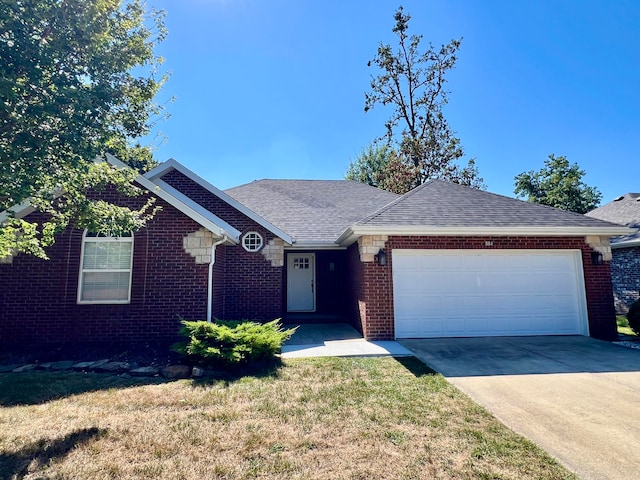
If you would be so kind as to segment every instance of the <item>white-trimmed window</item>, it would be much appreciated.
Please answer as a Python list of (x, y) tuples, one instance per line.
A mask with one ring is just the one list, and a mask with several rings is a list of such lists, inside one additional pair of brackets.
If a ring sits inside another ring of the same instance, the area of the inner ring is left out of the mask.
[(242, 245), (245, 250), (251, 252), (257, 252), (262, 248), (263, 244), (263, 237), (258, 233), (253, 231), (245, 234), (242, 239)]
[(78, 293), (78, 303), (84, 304), (107, 303), (130, 303), (132, 265), (133, 259), (133, 235), (118, 237), (106, 237), (86, 231), (83, 236)]

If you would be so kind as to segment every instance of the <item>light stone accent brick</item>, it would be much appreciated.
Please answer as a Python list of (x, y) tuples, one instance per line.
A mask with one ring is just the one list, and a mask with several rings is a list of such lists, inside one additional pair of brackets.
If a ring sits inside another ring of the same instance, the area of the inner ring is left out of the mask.
[(215, 240), (219, 238), (214, 237), (213, 233), (203, 228), (201, 228), (195, 232), (190, 233), (185, 237), (183, 239), (183, 247), (186, 253), (190, 254), (190, 255), (195, 258), (195, 264), (207, 264), (211, 262), (211, 248)]
[(612, 253), (610, 243), (610, 237), (606, 236), (586, 236), (585, 241), (592, 249), (602, 254), (604, 261), (611, 261), (612, 257)]
[(372, 236), (367, 235), (359, 237), (358, 244), (361, 262), (366, 263), (373, 262), (380, 250), (384, 248), (388, 239), (387, 235), (378, 235)]
[(278, 238), (274, 238), (268, 242), (268, 244), (263, 247), (261, 251), (266, 260), (271, 261), (271, 265), (275, 267), (280, 267), (284, 266), (284, 249), (285, 243), (282, 239)]

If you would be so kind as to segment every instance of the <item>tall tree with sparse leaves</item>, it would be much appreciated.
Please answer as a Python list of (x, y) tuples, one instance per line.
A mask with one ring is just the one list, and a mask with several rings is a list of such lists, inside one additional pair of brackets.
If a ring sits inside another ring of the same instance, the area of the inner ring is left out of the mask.
[(596, 187), (586, 185), (581, 178), (586, 174), (576, 163), (570, 164), (567, 158), (563, 156), (555, 157), (552, 153), (545, 162), (544, 166), (541, 170), (524, 172), (515, 177), (515, 187), (514, 192), (518, 197), (523, 198), (531, 202), (550, 206), (564, 210), (584, 214), (596, 208), (600, 203), (602, 196)]
[[(431, 179), (442, 179), (478, 188), (485, 188), (472, 158), (463, 166), (458, 163), (465, 154), (460, 142), (450, 127), (443, 113), (443, 107), (447, 104), (446, 75), (455, 65), (461, 41), (456, 39), (436, 50), (431, 43), (425, 51), (420, 50), (422, 35), (408, 35), (410, 17), (400, 6), (394, 14), (395, 24), (392, 31), (398, 38), (398, 47), (395, 51), (390, 44), (380, 44), (377, 54), (367, 65), (377, 67), (379, 72), (371, 79), (371, 91), (365, 94), (365, 113), (377, 105), (392, 107), (392, 114), (385, 124), (386, 132), (378, 141), (384, 141), (394, 152), (403, 171), (413, 177), (405, 189), (397, 186), (400, 191), (413, 188)], [(350, 167), (357, 169), (357, 162)]]
[[(147, 11), (142, 0), (0, 0), (0, 212), (5, 211), (0, 218), (0, 258), (21, 252), (47, 258), (43, 248), (54, 243), (54, 235), (70, 224), (102, 233), (116, 235), (142, 227), (151, 212), (149, 202), (138, 211), (88, 199), (85, 193), (114, 185), (125, 195), (138, 195), (143, 192), (132, 183), (137, 171), (146, 171), (154, 165), (150, 149), (139, 144), (139, 139), (149, 133), (154, 123), (164, 117), (164, 109), (153, 100), (167, 77), (156, 72), (163, 59), (154, 54), (154, 48), (166, 35), (163, 12)], [(45, 216), (38, 222), (12, 217), (11, 207), (27, 201)], [(136, 170), (120, 170), (92, 161), (107, 152), (116, 155)]]

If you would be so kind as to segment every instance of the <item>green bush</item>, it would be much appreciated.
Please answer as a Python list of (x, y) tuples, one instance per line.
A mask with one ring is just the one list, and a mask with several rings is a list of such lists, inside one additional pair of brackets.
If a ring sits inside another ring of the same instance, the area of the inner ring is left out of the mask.
[(280, 318), (263, 324), (250, 321), (227, 321), (217, 320), (213, 323), (202, 321), (182, 321), (181, 335), (185, 336), (187, 340), (173, 345), (172, 349), (195, 363), (207, 366), (252, 364), (261, 361), (272, 359), (281, 349), (282, 343), (291, 337), (297, 328), (285, 330), (281, 329)]
[(636, 334), (640, 336), (640, 299), (634, 302), (631, 306), (627, 314), (628, 323), (631, 328)]

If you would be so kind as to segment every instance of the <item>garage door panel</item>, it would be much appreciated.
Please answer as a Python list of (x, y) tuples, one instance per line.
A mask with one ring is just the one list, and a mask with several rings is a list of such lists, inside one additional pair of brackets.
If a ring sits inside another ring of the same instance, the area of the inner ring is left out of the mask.
[(476, 251), (393, 250), (394, 312), (397, 338), (452, 336), (532, 335), (557, 334), (588, 334), (580, 252), (576, 251)]

